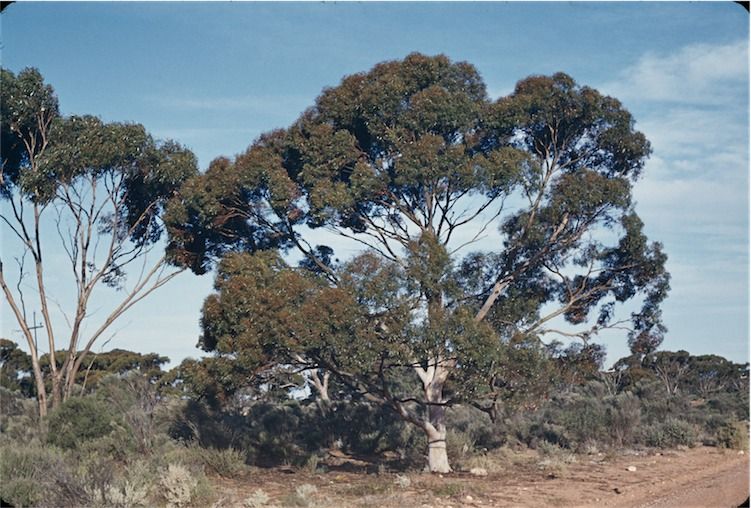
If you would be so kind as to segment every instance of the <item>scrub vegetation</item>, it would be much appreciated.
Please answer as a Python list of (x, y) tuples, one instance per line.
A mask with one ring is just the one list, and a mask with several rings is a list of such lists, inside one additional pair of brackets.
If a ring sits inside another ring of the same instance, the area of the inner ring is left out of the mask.
[[(36, 70), (2, 71), (2, 223), (20, 247), (13, 278), (0, 261), (0, 286), (26, 340), (24, 351), (8, 339), (0, 340), (0, 499), (14, 506), (313, 506), (330, 502), (316, 480), (270, 494), (259, 487), (240, 500), (223, 498), (222, 482), (251, 478), (271, 468), (313, 478), (343, 470), (374, 474), (379, 480), (355, 485), (343, 497), (384, 499), (415, 487), (439, 499), (467, 496), (464, 482), (411, 480), (411, 471), (486, 477), (511, 466), (529, 467), (528, 453), (554, 478), (584, 455), (615, 454), (628, 450), (705, 446), (746, 449), (748, 445), (748, 367), (717, 356), (659, 350), (666, 332), (659, 309), (670, 288), (663, 245), (647, 238), (631, 197), (652, 148), (621, 103), (561, 73), (523, 78), (510, 95), (492, 101), (474, 65), (415, 53), (348, 77), (324, 91), (290, 127), (263, 134), (235, 159), (218, 157), (200, 174), (192, 152), (176, 143), (156, 141), (138, 124), (105, 123), (93, 116), (61, 116), (54, 91)], [(163, 371), (167, 357), (120, 350), (94, 354), (93, 348), (121, 314), (179, 274), (214, 272), (215, 284), (202, 309), (199, 347), (210, 355)], [(48, 239), (41, 236), (45, 224), (55, 224), (76, 296), (63, 344), (50, 316), (45, 281)], [(123, 297), (99, 327), (86, 327), (92, 293), (103, 285)], [(619, 331), (632, 352), (605, 371), (598, 333)], [(41, 308), (46, 353), (41, 352), (24, 293), (27, 258), (34, 274), (34, 308)], [(345, 241), (361, 246), (360, 253), (345, 259), (335, 249)], [(490, 229), (499, 232), (495, 242), (479, 242)]]

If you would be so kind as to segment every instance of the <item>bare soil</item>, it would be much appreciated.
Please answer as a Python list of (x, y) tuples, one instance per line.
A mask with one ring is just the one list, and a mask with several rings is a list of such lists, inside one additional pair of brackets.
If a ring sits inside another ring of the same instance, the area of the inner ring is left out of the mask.
[[(516, 507), (577, 506), (616, 507), (737, 507), (749, 497), (749, 453), (706, 447), (697, 448), (658, 452), (624, 452), (616, 454), (570, 455), (543, 457), (534, 452), (508, 452), (485, 459), (484, 465), (490, 473), (481, 478), (462, 471), (441, 476), (421, 473), (372, 472), (372, 464), (338, 458), (326, 473), (313, 473), (291, 468), (255, 469), (243, 478), (233, 479), (215, 478), (216, 486), (222, 497), (218, 506), (239, 506), (259, 488), (271, 497), (267, 506), (374, 507)], [(303, 483), (315, 486), (317, 491), (302, 498), (294, 494)]]

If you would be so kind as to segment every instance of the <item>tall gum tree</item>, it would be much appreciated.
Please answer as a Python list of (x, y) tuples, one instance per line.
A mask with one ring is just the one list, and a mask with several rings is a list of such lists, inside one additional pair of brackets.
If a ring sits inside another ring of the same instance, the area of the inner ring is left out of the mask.
[[(471, 403), (493, 415), (509, 387), (509, 352), (538, 352), (541, 339), (549, 334), (588, 340), (604, 328), (627, 328), (632, 347), (652, 347), (663, 339), (659, 305), (667, 293), (669, 278), (660, 244), (648, 242), (632, 203), (631, 190), (649, 153), (650, 145), (618, 101), (574, 82), (568, 75), (534, 76), (520, 81), (511, 95), (491, 102), (481, 77), (471, 64), (413, 53), (401, 61), (383, 62), (368, 72), (345, 77), (339, 86), (326, 89), (290, 128), (263, 135), (235, 160), (217, 159), (206, 173), (189, 181), (167, 211), (172, 261), (203, 274), (220, 258), (215, 292), (204, 303), (202, 348), (258, 368), (277, 363), (324, 370), (370, 399), (390, 406), (407, 421), (423, 429), (428, 441), (428, 468), (436, 473), (451, 471), (446, 450), (445, 409), (452, 404)], [(309, 232), (317, 227), (362, 244), (363, 253), (342, 263), (334, 262), (331, 246), (313, 245)], [(461, 254), (490, 227), (498, 228), (501, 238), (491, 250)], [(301, 252), (304, 261), (295, 267), (284, 261), (283, 252)], [(637, 306), (620, 305), (635, 298)]]
[[(0, 178), (0, 222), (3, 228), (4, 249), (0, 261), (0, 287), (29, 347), (40, 414), (46, 415), (48, 397), (40, 361), (41, 353), (26, 308), (32, 305), (40, 309), (48, 350), (53, 408), (71, 395), (82, 363), (96, 342), (123, 313), (183, 270), (169, 266), (163, 253), (151, 259), (147, 254), (157, 246), (163, 230), (161, 218), (166, 202), (187, 178), (197, 174), (196, 159), (190, 151), (173, 142), (158, 143), (138, 124), (106, 123), (93, 116), (61, 116), (55, 92), (36, 69), (25, 69), (17, 75), (3, 68), (1, 97), (2, 143)], [(122, 298), (90, 332), (85, 327), (96, 288), (103, 286), (119, 289)], [(75, 289), (74, 297), (64, 299), (49, 292), (48, 275), (51, 266), (55, 267), (55, 279), (66, 279), (58, 264), (50, 265), (48, 260), (53, 253), (62, 253), (68, 260), (68, 279)], [(7, 267), (3, 262), (11, 253), (16, 253), (13, 280), (6, 280)], [(56, 326), (51, 316), (58, 305), (65, 314), (66, 326)], [(33, 273), (32, 296), (26, 282), (27, 268)], [(62, 358), (57, 358), (57, 349), (67, 349)], [(57, 233), (45, 234), (52, 226)]]

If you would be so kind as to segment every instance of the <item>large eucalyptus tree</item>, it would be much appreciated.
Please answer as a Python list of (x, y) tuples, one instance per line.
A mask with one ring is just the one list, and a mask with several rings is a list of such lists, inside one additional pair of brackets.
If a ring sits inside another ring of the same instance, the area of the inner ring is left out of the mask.
[[(427, 434), (429, 470), (442, 473), (450, 470), (446, 449), (445, 408), (456, 403), (472, 403), (492, 413), (508, 391), (524, 388), (515, 381), (538, 355), (541, 338), (552, 333), (587, 340), (606, 327), (628, 327), (632, 344), (659, 344), (664, 332), (658, 308), (669, 287), (660, 244), (647, 242), (630, 194), (651, 149), (622, 104), (561, 74), (524, 78), (511, 95), (491, 102), (481, 77), (471, 64), (413, 53), (403, 60), (380, 63), (368, 72), (345, 77), (339, 86), (326, 89), (290, 128), (263, 135), (235, 160), (217, 159), (206, 173), (189, 181), (168, 210), (172, 260), (202, 274), (219, 258), (215, 293), (205, 301), (201, 347), (258, 370), (280, 363), (327, 373), (372, 400), (386, 404)], [(362, 244), (362, 254), (338, 263), (331, 245), (314, 245), (318, 227)], [(482, 252), (463, 254), (489, 227), (499, 230), (499, 240)], [(298, 267), (285, 261), (291, 249), (303, 254)], [(637, 306), (621, 305), (635, 297)]]

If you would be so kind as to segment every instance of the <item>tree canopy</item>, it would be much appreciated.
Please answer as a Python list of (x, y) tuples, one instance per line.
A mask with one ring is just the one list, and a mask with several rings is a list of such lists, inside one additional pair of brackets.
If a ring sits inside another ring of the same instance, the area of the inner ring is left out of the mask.
[[(205, 174), (190, 179), (167, 210), (171, 261), (203, 274), (218, 262), (215, 290), (203, 307), (201, 347), (259, 368), (274, 364), (296, 365), (301, 369), (322, 369), (365, 396), (388, 405), (427, 433), (430, 470), (449, 471), (445, 448), (444, 407), (458, 403), (472, 403), (489, 411), (507, 399), (513, 375), (508, 362), (523, 358), (527, 366), (545, 355), (544, 336), (589, 339), (605, 328), (627, 328), (633, 350), (654, 350), (664, 334), (659, 307), (670, 285), (661, 244), (648, 242), (630, 194), (651, 148), (619, 101), (577, 83), (564, 73), (521, 80), (511, 95), (492, 101), (477, 70), (471, 64), (416, 53), (345, 78), (337, 87), (327, 88), (290, 128), (264, 134), (236, 159), (217, 158)], [(321, 228), (362, 244), (363, 253), (340, 262), (332, 245), (313, 245), (311, 231)], [(501, 239), (489, 250), (465, 253), (489, 227), (497, 228)], [(295, 267), (284, 254), (298, 251), (304, 260)], [(530, 368), (524, 377), (544, 376), (544, 369)], [(622, 304), (633, 298), (642, 304), (639, 310)]]

